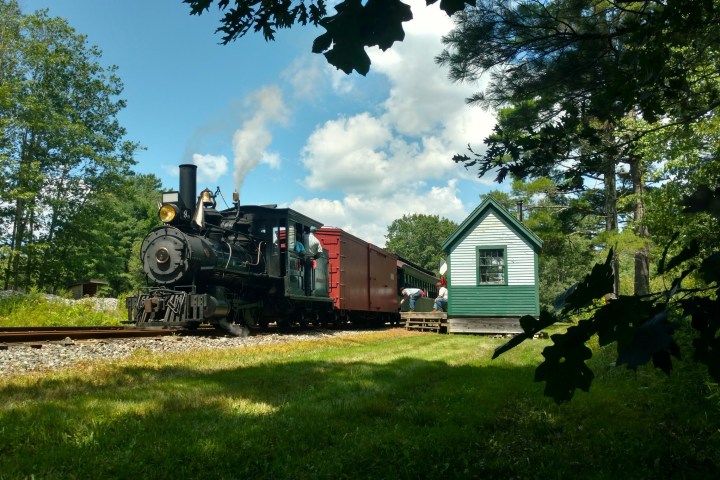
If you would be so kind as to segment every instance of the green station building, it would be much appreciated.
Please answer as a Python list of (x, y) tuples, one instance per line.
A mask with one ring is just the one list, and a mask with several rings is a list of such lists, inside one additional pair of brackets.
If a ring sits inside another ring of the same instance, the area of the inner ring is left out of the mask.
[(502, 205), (489, 196), (467, 217), (443, 244), (448, 266), (447, 277), (449, 295), (448, 316), (448, 333), (520, 333), (519, 318), (526, 315), (539, 316), (539, 301), (538, 263), (543, 241), (538, 237)]

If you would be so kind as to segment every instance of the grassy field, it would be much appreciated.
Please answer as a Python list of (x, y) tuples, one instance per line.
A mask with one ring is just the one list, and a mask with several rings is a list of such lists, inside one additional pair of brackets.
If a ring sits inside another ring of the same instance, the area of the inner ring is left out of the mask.
[(0, 299), (0, 327), (34, 327), (57, 326), (118, 326), (126, 319), (127, 315), (124, 305), (124, 299), (118, 300), (118, 308), (111, 310), (100, 310), (94, 306), (103, 299), (87, 298), (77, 301), (56, 297), (51, 298), (39, 292), (31, 292), (26, 294), (6, 296)]
[(648, 368), (635, 372), (610, 367), (610, 352), (598, 352), (591, 362), (597, 377), (590, 394), (580, 392), (571, 403), (559, 406), (542, 396), (543, 385), (533, 382), (534, 369), (548, 340), (533, 340), (496, 360), (490, 360), (493, 349), (505, 340), (476, 336), (420, 334), (399, 329), (347, 337), (257, 347), (157, 356), (142, 351), (126, 361), (105, 365), (95, 364), (59, 373), (0, 378), (0, 479), (33, 478), (165, 478), (380, 479), (517, 478), (569, 479), (717, 478), (720, 461), (720, 412), (717, 398), (710, 398), (701, 371), (688, 361), (669, 378)]

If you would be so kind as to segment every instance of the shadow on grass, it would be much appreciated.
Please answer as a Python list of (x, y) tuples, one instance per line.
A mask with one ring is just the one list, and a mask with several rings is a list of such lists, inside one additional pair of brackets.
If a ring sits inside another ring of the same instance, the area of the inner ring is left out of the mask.
[(79, 378), (42, 380), (34, 386), (5, 388), (0, 415), (0, 479), (29, 477), (54, 478), (539, 478), (706, 478), (718, 469), (718, 418), (700, 424), (684, 416), (680, 419), (665, 405), (638, 411), (636, 400), (603, 396), (597, 401), (588, 396), (560, 408), (541, 395), (543, 385), (532, 383), (533, 367), (449, 365), (445, 362), (400, 358), (389, 363), (314, 361), (258, 364), (244, 367), (206, 371), (181, 367), (116, 367), (100, 382), (86, 382)]

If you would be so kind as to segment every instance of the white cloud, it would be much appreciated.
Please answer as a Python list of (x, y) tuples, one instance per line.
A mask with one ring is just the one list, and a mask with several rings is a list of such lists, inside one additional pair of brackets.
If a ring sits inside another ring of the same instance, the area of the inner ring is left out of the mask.
[(311, 190), (336, 190), (361, 195), (390, 195), (396, 191), (417, 189), (428, 183), (469, 175), (450, 159), (454, 154), (465, 151), (469, 142), (478, 143), (490, 133), (495, 121), (492, 113), (467, 106), (464, 100), (474, 92), (474, 86), (454, 83), (447, 78), (447, 70), (436, 65), (433, 58), (442, 51), (441, 37), (452, 28), (452, 21), (435, 5), (428, 7), (421, 1), (411, 1), (414, 19), (404, 24), (406, 38), (384, 53), (376, 48), (368, 50), (372, 61), (371, 72), (387, 77), (390, 85), (389, 94), (378, 110), (369, 110), (347, 118), (341, 117), (318, 126), (308, 139), (302, 153), (302, 160), (308, 172), (303, 184)]
[(328, 63), (324, 56), (308, 53), (292, 61), (289, 67), (282, 72), (281, 77), (290, 85), (293, 97), (303, 100), (318, 100), (328, 91), (328, 87), (337, 95), (344, 95), (355, 93), (356, 87), (355, 77), (345, 73)]
[(292, 86), (293, 96), (302, 99), (315, 99), (319, 96), (321, 87), (326, 80), (324, 69), (326, 63), (323, 58), (316, 55), (311, 56), (309, 54), (295, 59), (283, 72), (281, 76), (284, 79)]
[(439, 216), (459, 223), (469, 214), (458, 197), (457, 180), (450, 180), (446, 185), (434, 187), (424, 191), (418, 190), (410, 194), (398, 192), (384, 196), (373, 196), (362, 194), (349, 194), (340, 200), (333, 200), (317, 198), (306, 200), (299, 198), (290, 203), (289, 207), (303, 212), (329, 226), (337, 227), (378, 246), (385, 246), (387, 227), (395, 220), (414, 213)]
[[(368, 90), (368, 85), (388, 87), (387, 95), (359, 112), (337, 116), (318, 124), (306, 140), (299, 157), (306, 172), (300, 182), (309, 192), (324, 192), (300, 196), (286, 205), (330, 226), (338, 227), (379, 246), (384, 246), (387, 227), (395, 220), (410, 214), (438, 215), (460, 223), (477, 204), (464, 205), (461, 198), (478, 198), (475, 194), (461, 191), (460, 185), (479, 186), (476, 176), (450, 160), (454, 154), (464, 152), (468, 143), (478, 143), (489, 134), (495, 122), (492, 113), (466, 106), (465, 99), (474, 92), (474, 87), (450, 82), (446, 71), (435, 64), (434, 57), (442, 51), (441, 37), (452, 28), (452, 21), (435, 5), (427, 7), (422, 0), (411, 0), (415, 19), (405, 24), (406, 39), (385, 52), (369, 49), (372, 62), (370, 78), (362, 78), (356, 75), (347, 76), (328, 64), (320, 57), (294, 62), (284, 75), (296, 98), (313, 101), (323, 100), (322, 111), (335, 107), (327, 94), (331, 91), (338, 95), (352, 95), (357, 98), (376, 98), (382, 90)], [(263, 151), (267, 149), (271, 137), (265, 123), (257, 122), (259, 128), (244, 128), (236, 134), (237, 143)], [(248, 151), (243, 157), (253, 157)]]
[(313, 132), (309, 138), (303, 150), (303, 162), (310, 174), (305, 178), (305, 185), (312, 190), (337, 189), (344, 191), (368, 191), (380, 189), (392, 178), (393, 169), (384, 150), (392, 139), (390, 131), (382, 120), (365, 113), (351, 117), (328, 121)]
[(332, 89), (336, 94), (341, 95), (348, 94), (354, 91), (355, 87), (355, 81), (353, 76), (346, 75), (343, 71), (338, 69), (326, 62), (323, 57), (326, 69), (326, 73), (330, 76)]
[(192, 163), (198, 167), (198, 173), (197, 175), (198, 181), (205, 181), (213, 183), (217, 183), (218, 180), (227, 173), (228, 167), (228, 160), (226, 156), (222, 155), (205, 155), (196, 153), (192, 155)]
[[(404, 24), (406, 35), (404, 42), (395, 43), (390, 50), (383, 52), (376, 48), (369, 50), (373, 69), (387, 76), (392, 84), (390, 95), (385, 102), (385, 115), (398, 132), (408, 135), (420, 135), (436, 131), (467, 109), (464, 99), (474, 92), (474, 86), (452, 82), (448, 77), (448, 71), (435, 63), (435, 58), (443, 49), (441, 39), (453, 26), (451, 19), (435, 5), (427, 6), (421, 1), (411, 1), (413, 20)], [(485, 117), (485, 124), (494, 124), (492, 118)]]

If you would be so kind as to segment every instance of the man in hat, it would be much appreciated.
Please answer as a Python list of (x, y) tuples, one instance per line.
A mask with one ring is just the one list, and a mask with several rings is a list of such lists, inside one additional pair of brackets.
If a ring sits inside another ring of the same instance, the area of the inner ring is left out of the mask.
[(316, 226), (312, 226), (308, 229), (307, 227), (305, 228), (303, 242), (307, 250), (307, 254), (312, 255), (313, 258), (317, 258), (321, 254), (323, 250), (320, 241), (316, 238), (314, 234), (317, 230)]
[(306, 248), (305, 255), (305, 286), (307, 295), (312, 295), (315, 280), (314, 271), (316, 264), (314, 260), (322, 255), (323, 251), (320, 241), (316, 238), (314, 234), (317, 230), (315, 226), (311, 226), (310, 228), (306, 227), (304, 229), (303, 242)]

